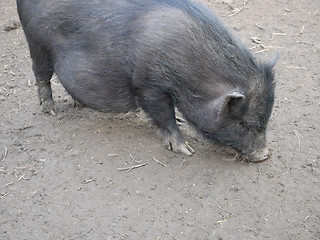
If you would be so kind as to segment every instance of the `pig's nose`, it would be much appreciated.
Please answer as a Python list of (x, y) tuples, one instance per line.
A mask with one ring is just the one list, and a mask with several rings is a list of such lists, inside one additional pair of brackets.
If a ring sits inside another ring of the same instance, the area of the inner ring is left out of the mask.
[(252, 159), (249, 160), (252, 162), (258, 162), (263, 161), (267, 159), (271, 156), (271, 153), (267, 147), (266, 147), (262, 149), (255, 154)]
[(271, 153), (268, 148), (265, 148), (262, 153), (262, 159), (260, 160), (264, 160), (270, 157), (271, 155)]

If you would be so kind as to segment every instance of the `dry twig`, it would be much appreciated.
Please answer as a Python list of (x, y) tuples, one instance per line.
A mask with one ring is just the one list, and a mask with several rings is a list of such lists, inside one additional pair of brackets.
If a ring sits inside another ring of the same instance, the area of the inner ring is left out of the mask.
[(183, 159), (182, 163), (179, 165), (181, 166), (185, 163), (186, 159)]
[(4, 193), (1, 197), (2, 198), (3, 198), (9, 194), (9, 192)]
[(264, 220), (268, 222), (268, 219), (267, 219), (269, 215), (270, 215), (274, 212), (269, 212), (271, 213), (268, 213), (264, 219), (266, 219)]
[(255, 26), (262, 30), (263, 30), (265, 29), (257, 24), (259, 23), (256, 23)]
[(302, 34), (304, 29), (304, 25), (303, 25), (299, 34)]
[(301, 142), (297, 131), (295, 130), (293, 130), (295, 134), (298, 139), (298, 145), (299, 147), (297, 148), (301, 149)]
[(230, 212), (226, 210), (220, 206), (218, 206), (218, 208), (225, 212), (229, 214), (229, 216), (223, 220), (221, 220), (215, 223), (217, 224), (221, 224), (225, 222), (231, 218), (233, 215), (234, 217), (234, 213)]
[(316, 46), (316, 44), (308, 41), (297, 41), (297, 43), (300, 43), (313, 46)]
[(119, 235), (126, 239), (127, 237), (128, 239), (129, 235), (120, 233), (119, 231), (118, 233)]
[(282, 33), (272, 33), (271, 41), (272, 40), (273, 40), (275, 36), (285, 36), (288, 34)]
[(238, 9), (233, 13), (227, 16), (229, 17), (233, 16), (237, 14), (245, 8), (247, 3), (247, 0), (245, 0), (242, 6), (243, 7), (241, 7)]
[(154, 157), (153, 156), (153, 160), (163, 166), (166, 167), (166, 165), (158, 160)]
[(122, 171), (127, 170), (128, 172), (132, 170), (133, 169), (141, 167), (146, 165), (148, 162), (147, 162), (140, 164), (129, 167), (123, 168), (117, 168), (118, 171)]
[(25, 174), (21, 175), (23, 176), (19, 176), (21, 177), (17, 180), (20, 181), (22, 179), (26, 180), (25, 176), (24, 178)]
[(1, 186), (0, 187), (1, 188), (6, 187), (10, 185), (13, 185), (14, 183), (15, 182), (10, 182)]
[(120, 156), (119, 154), (108, 154), (109, 157)]
[(93, 179), (87, 179), (89, 180), (84, 180), (84, 182), (85, 184), (89, 183), (93, 181)]
[(256, 54), (259, 53), (265, 52), (271, 50), (267, 48), (265, 49), (263, 49), (255, 52)]
[(233, 214), (233, 213), (226, 210), (220, 206), (218, 206), (218, 208), (231, 215)]
[(258, 37), (251, 37), (252, 42), (253, 42), (257, 44), (261, 44), (261, 39)]
[(305, 67), (293, 66), (286, 66), (287, 68), (294, 69), (303, 69), (307, 70), (309, 68)]
[(303, 222), (306, 222), (311, 216), (309, 214), (304, 220)]
[(230, 218), (234, 216), (234, 213), (233, 213), (225, 219), (220, 221), (216, 222), (216, 224), (221, 224), (225, 222), (230, 219)]
[(4, 146), (5, 150), (4, 155), (1, 161), (4, 161), (5, 160), (8, 153), (8, 149), (5, 147)]

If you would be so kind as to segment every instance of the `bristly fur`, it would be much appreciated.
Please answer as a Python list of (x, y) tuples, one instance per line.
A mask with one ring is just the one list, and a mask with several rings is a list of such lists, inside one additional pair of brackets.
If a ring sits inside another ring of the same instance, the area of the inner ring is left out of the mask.
[(161, 131), (170, 144), (183, 145), (184, 141), (181, 133), (175, 122), (174, 107), (178, 108), (187, 120), (192, 124), (205, 136), (224, 145), (231, 146), (244, 154), (249, 154), (266, 145), (264, 137), (267, 123), (270, 117), (274, 100), (274, 74), (272, 68), (277, 60), (272, 61), (268, 64), (261, 64), (256, 61), (250, 52), (221, 22), (212, 11), (202, 4), (186, 0), (81, 0), (35, 0), (29, 1), (17, 0), (19, 14), (29, 45), (41, 101), (53, 102), (51, 94), (50, 79), (54, 71), (68, 92), (81, 103), (99, 111), (124, 112), (142, 107)]

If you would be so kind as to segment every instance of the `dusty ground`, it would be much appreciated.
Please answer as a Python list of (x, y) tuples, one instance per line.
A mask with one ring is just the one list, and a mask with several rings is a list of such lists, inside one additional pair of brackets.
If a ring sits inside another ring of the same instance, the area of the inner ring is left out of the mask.
[[(44, 115), (39, 107), (34, 78), (26, 42), (21, 27), (14, 29), (18, 18), (14, 0), (1, 0), (0, 5), (0, 196), (0, 239), (202, 239), (270, 239), (275, 240), (320, 239), (320, 120), (320, 84), (320, 0), (295, 1), (291, 0), (248, 0), (244, 9), (242, 0), (206, 1), (209, 6), (232, 28), (249, 47), (257, 58), (264, 60), (269, 58), (277, 51), (281, 51), (281, 58), (276, 67), (277, 95), (268, 133), (269, 145), (273, 152), (270, 160), (257, 164), (252, 164), (232, 161), (230, 156), (217, 152), (215, 146), (208, 144), (183, 126), (184, 132), (196, 151), (194, 157), (187, 157), (164, 150), (160, 138), (140, 113), (114, 116), (85, 109), (75, 109), (70, 98), (59, 84), (57, 79), (54, 80), (54, 97), (60, 113), (54, 117)], [(148, 164), (129, 171), (119, 171), (118, 169), (144, 163)]]

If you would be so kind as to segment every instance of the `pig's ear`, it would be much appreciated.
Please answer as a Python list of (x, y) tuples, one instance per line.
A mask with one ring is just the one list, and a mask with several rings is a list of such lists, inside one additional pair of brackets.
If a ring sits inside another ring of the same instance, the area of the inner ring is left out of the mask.
[(280, 53), (278, 52), (274, 55), (276, 56), (274, 56), (266, 62), (265, 61), (265, 65), (268, 69), (272, 69), (276, 64), (280, 57)]
[(280, 55), (278, 51), (277, 54), (269, 60), (265, 62), (262, 66), (263, 68), (263, 72), (265, 76), (265, 80), (266, 79), (271, 83), (275, 82), (274, 81), (274, 73), (273, 68), (276, 64), (279, 59)]
[(219, 117), (223, 117), (240, 118), (245, 112), (245, 97), (242, 93), (238, 92), (232, 92), (226, 95), (225, 95), (220, 108), (219, 113), (218, 112)]

